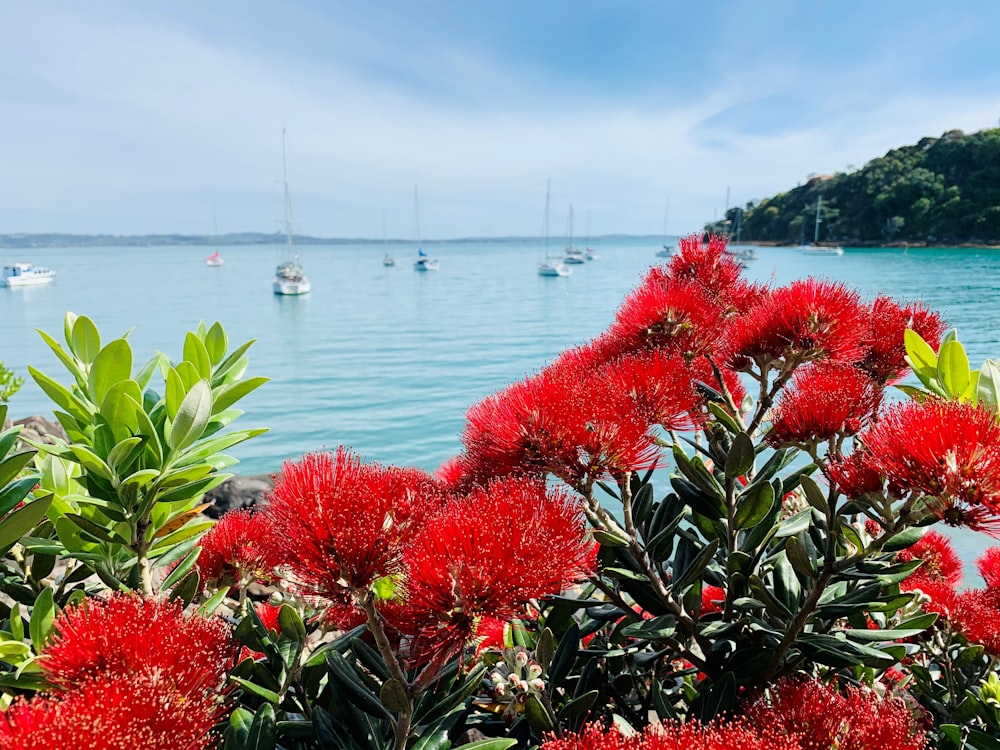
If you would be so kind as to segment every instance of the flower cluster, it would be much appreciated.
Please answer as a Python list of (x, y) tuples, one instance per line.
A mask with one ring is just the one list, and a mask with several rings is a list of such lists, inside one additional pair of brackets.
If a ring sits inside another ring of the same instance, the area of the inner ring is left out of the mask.
[(216, 743), (211, 730), (228, 710), (225, 683), (237, 653), (228, 626), (221, 621), (183, 613), (180, 605), (131, 595), (115, 595), (106, 600), (91, 599), (62, 611), (54, 622), (54, 634), (40, 655), (39, 664), (53, 687), (53, 693), (15, 702), (0, 720), (0, 750), (88, 749), (128, 750), (139, 747), (161, 750), (210, 748)]
[(797, 678), (780, 681), (748, 704), (743, 713), (734, 718), (703, 724), (694, 720), (682, 723), (670, 721), (651, 726), (641, 733), (625, 736), (617, 727), (607, 731), (598, 724), (587, 725), (581, 732), (547, 740), (541, 750), (726, 750), (737, 747), (747, 750), (868, 750), (875, 747), (885, 750), (922, 750), (926, 743), (925, 735), (905, 705), (895, 698), (880, 696), (867, 689), (850, 689), (841, 693), (817, 681)]
[(200, 551), (196, 564), (202, 586), (213, 589), (222, 587), (243, 586), (255, 581), (266, 583), (273, 581), (276, 556), (270, 537), (271, 527), (265, 515), (248, 509), (239, 509), (224, 514), (218, 521), (199, 541)]

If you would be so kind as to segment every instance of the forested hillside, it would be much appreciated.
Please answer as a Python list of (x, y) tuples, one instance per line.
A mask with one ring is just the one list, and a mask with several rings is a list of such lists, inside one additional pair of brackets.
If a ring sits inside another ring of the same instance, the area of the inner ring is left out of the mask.
[(818, 199), (822, 196), (819, 235), (820, 244), (875, 245), (888, 243), (935, 244), (1000, 244), (1000, 129), (989, 129), (970, 134), (954, 129), (937, 138), (926, 137), (914, 145), (896, 148), (854, 172), (814, 176), (806, 184), (767, 199), (728, 210), (725, 221), (705, 227), (710, 230), (728, 233), (741, 240), (794, 244), (813, 242)]

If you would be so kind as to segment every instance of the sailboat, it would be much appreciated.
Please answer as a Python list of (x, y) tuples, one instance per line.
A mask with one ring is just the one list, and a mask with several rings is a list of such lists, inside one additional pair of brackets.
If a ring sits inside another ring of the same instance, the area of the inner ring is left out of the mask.
[[(219, 267), (224, 264), (224, 260), (221, 256), (219, 251), (217, 250), (205, 258), (205, 264), (210, 267)], [(218, 232), (217, 227), (217, 218), (215, 210), (213, 208), (213, 243), (217, 243)]]
[(416, 185), (414, 188), (414, 234), (418, 247), (418, 257), (414, 264), (415, 271), (422, 272), (438, 270), (439, 266), (438, 260), (429, 257), (419, 246), (421, 243), (420, 234), (418, 190)]
[(822, 222), (821, 214), (822, 196), (820, 195), (817, 200), (817, 205), (814, 229), (814, 242), (810, 245), (800, 245), (798, 249), (804, 254), (814, 255), (837, 256), (843, 255), (843, 248), (839, 246), (821, 246), (818, 244), (820, 223)]
[(669, 211), (669, 200), (668, 198), (665, 208), (663, 224), (663, 239), (661, 248), (655, 252), (658, 257), (670, 257), (674, 254), (675, 250), (674, 246), (667, 244), (667, 227)]
[(551, 258), (548, 251), (549, 230), (550, 196), (550, 180), (547, 180), (545, 211), (543, 226), (543, 230), (545, 255), (545, 261), (538, 263), (538, 272), (540, 276), (552, 277), (567, 276), (572, 273), (572, 269), (557, 259)]
[(586, 256), (584, 252), (573, 243), (573, 225), (574, 213), (572, 202), (569, 207), (569, 211), (567, 223), (567, 244), (564, 250), (564, 257), (563, 262), (567, 264), (584, 264), (586, 261)]
[(284, 219), (286, 239), (286, 259), (276, 267), (273, 283), (273, 290), (275, 294), (284, 295), (300, 295), (308, 293), (311, 289), (311, 284), (303, 269), (299, 256), (294, 247), (294, 237), (292, 219), (292, 208), (287, 175), (287, 157), (285, 128), (282, 133), (284, 206)]

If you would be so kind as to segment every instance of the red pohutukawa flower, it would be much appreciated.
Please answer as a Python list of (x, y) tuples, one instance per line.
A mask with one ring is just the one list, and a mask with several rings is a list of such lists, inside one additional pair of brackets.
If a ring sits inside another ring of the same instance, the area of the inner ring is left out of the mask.
[(728, 392), (738, 409), (746, 397), (746, 389), (738, 373), (727, 367), (717, 365), (713, 368), (713, 363), (706, 355), (694, 359), (690, 364), (691, 376), (694, 381), (702, 383), (722, 394), (723, 390)]
[(833, 437), (853, 435), (866, 425), (877, 408), (881, 394), (867, 374), (849, 365), (835, 362), (820, 362), (796, 371), (789, 388), (782, 391), (772, 418), (772, 427), (766, 439), (772, 445), (821, 443)]
[(876, 747), (882, 750), (923, 750), (927, 740), (906, 705), (900, 700), (888, 695), (881, 696), (868, 689), (849, 689), (843, 694), (815, 680), (791, 677), (780, 680), (747, 707), (746, 716), (757, 727), (770, 729), (778, 734), (794, 738), (801, 748), (814, 750), (838, 747), (843, 750), (868, 750)]
[(467, 498), (452, 499), (423, 526), (407, 547), (404, 585), (405, 606), (392, 615), (396, 629), (412, 638), (410, 658), (418, 664), (441, 652), (453, 653), (474, 636), (481, 618), (511, 619), (529, 600), (560, 592), (567, 585), (590, 574), (594, 544), (587, 533), (581, 504), (561, 489), (547, 490), (543, 483), (527, 479), (507, 478), (473, 491)]
[(200, 551), (196, 564), (202, 584), (211, 588), (231, 587), (237, 585), (245, 585), (253, 581), (268, 582), (272, 579), (275, 565), (274, 545), (269, 539), (271, 532), (269, 519), (263, 514), (247, 509), (239, 509), (224, 514), (218, 521), (199, 541)]
[(987, 549), (976, 561), (977, 567), (988, 588), (995, 589), (1000, 589), (1000, 547), (993, 546)]
[(296, 462), (286, 462), (272, 492), (267, 514), (273, 525), (274, 538), (284, 553), (281, 563), (289, 571), (291, 586), (304, 594), (318, 596), (339, 604), (354, 592), (368, 587), (378, 579), (399, 571), (402, 550), (416, 523), (442, 502), (442, 496), (428, 474), (362, 463), (358, 456), (341, 447), (334, 453), (309, 454)]
[(702, 589), (700, 615), (702, 616), (723, 611), (723, 608), (726, 597), (726, 592), (723, 588), (709, 584), (705, 584)]
[(965, 526), (995, 534), (1000, 533), (1000, 424), (990, 411), (956, 401), (933, 399), (924, 402), (908, 401), (891, 408), (860, 437), (868, 456), (884, 475), (895, 494), (918, 493), (927, 497), (930, 509), (950, 526)]
[(937, 350), (946, 325), (939, 315), (920, 303), (912, 303), (902, 306), (887, 296), (880, 295), (869, 305), (867, 332), (863, 340), (864, 353), (857, 366), (870, 374), (873, 379), (882, 383), (892, 383), (902, 378), (909, 369), (905, 360), (904, 333), (906, 329), (912, 329)]
[(648, 423), (658, 425), (668, 430), (689, 430), (703, 423), (701, 412), (705, 399), (696, 392), (691, 371), (683, 359), (677, 355), (670, 356), (659, 351), (624, 357), (599, 371), (598, 376), (608, 378), (612, 389), (618, 390), (629, 396)]
[(682, 281), (691, 281), (700, 286), (729, 313), (744, 313), (763, 289), (742, 279), (742, 264), (737, 258), (725, 251), (727, 243), (726, 237), (713, 235), (705, 245), (700, 235), (692, 235), (679, 240), (678, 251), (667, 264), (667, 273), (672, 277)]
[(745, 720), (736, 719), (729, 721), (717, 721), (704, 724), (694, 720), (682, 723), (671, 721), (649, 726), (641, 733), (625, 737), (617, 727), (606, 729), (596, 722), (586, 726), (577, 733), (567, 732), (558, 738), (550, 737), (541, 746), (540, 750), (731, 750), (736, 747), (742, 750), (802, 750), (802, 746), (792, 737), (783, 737), (767, 731), (763, 732), (751, 726)]
[(726, 317), (726, 311), (714, 296), (702, 286), (692, 281), (672, 278), (662, 268), (654, 267), (647, 274), (640, 285), (626, 297), (607, 333), (622, 351), (663, 350), (680, 354), (689, 359), (715, 350)]
[(568, 352), (554, 365), (478, 403), (469, 410), (462, 441), (466, 448), (465, 465), (471, 477), (481, 484), (492, 477), (514, 475), (543, 476), (549, 472), (575, 487), (604, 475), (651, 467), (659, 453), (646, 412), (610, 378), (593, 372), (588, 354)]
[(862, 352), (861, 340), (864, 334), (865, 311), (858, 294), (840, 283), (811, 279), (801, 280), (760, 295), (757, 302), (733, 329), (728, 348), (729, 362), (739, 369), (747, 369), (755, 362), (759, 368), (779, 361), (794, 364), (817, 359), (831, 359), (841, 361), (855, 361)]
[(897, 553), (896, 558), (900, 561), (922, 560), (922, 564), (901, 584), (901, 588), (908, 590), (923, 588), (929, 583), (954, 587), (960, 584), (962, 577), (962, 563), (954, 549), (949, 538), (936, 531), (929, 531), (913, 545)]
[[(0, 750), (206, 750), (217, 746), (219, 739), (211, 730), (223, 717), (229, 707), (218, 693), (185, 694), (173, 689), (158, 674), (146, 673), (128, 675), (105, 673), (87, 680), (65, 693), (52, 696), (38, 696), (29, 701), (20, 698), (0, 718)], [(146, 648), (154, 647), (156, 642), (150, 641)]]
[(62, 611), (54, 622), (53, 633), (38, 662), (54, 686), (68, 691), (85, 680), (107, 674), (140, 677), (144, 675), (154, 676), (159, 683), (189, 697), (217, 693), (224, 685), (236, 653), (229, 626), (219, 619), (184, 614), (180, 603), (117, 593), (107, 600), (90, 599)]
[(881, 471), (867, 452), (863, 450), (857, 450), (842, 459), (827, 463), (824, 470), (832, 483), (836, 485), (839, 491), (850, 498), (859, 498), (868, 493), (879, 493), (883, 491), (885, 484), (885, 479)]

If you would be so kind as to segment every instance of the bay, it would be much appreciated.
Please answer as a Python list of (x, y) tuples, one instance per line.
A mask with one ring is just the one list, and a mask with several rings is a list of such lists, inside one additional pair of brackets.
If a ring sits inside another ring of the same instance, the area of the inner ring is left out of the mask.
[[(600, 259), (575, 267), (572, 277), (540, 278), (535, 267), (544, 255), (538, 240), (425, 243), (424, 250), (441, 261), (439, 271), (418, 274), (411, 265), (417, 254), (413, 244), (303, 246), (300, 251), (314, 290), (303, 297), (275, 297), (269, 282), (284, 249), (275, 245), (223, 247), (224, 267), (206, 267), (204, 259), (215, 247), (42, 248), (0, 251), (4, 264), (22, 259), (57, 270), (55, 283), (44, 287), (0, 290), (0, 360), (27, 381), (10, 405), (10, 416), (51, 415), (52, 405), (26, 374), (29, 363), (64, 383), (69, 377), (35, 330), (39, 328), (62, 340), (62, 319), (67, 310), (93, 318), (106, 341), (128, 332), (138, 362), (158, 350), (180, 360), (184, 333), (202, 321), (223, 323), (233, 344), (254, 338), (248, 374), (269, 376), (272, 380), (240, 404), (245, 411), (237, 426), (270, 428), (269, 432), (231, 451), (242, 462), (233, 470), (245, 474), (276, 472), (284, 460), (312, 451), (346, 444), (370, 461), (434, 469), (459, 451), (465, 411), (477, 401), (547, 364), (565, 348), (588, 341), (606, 329), (623, 298), (658, 259), (659, 238), (591, 239)], [(1000, 252), (983, 249), (910, 248), (846, 249), (842, 257), (805, 256), (790, 248), (759, 247), (745, 274), (749, 279), (780, 284), (809, 276), (844, 281), (868, 299), (881, 292), (900, 300), (923, 300), (958, 330), (974, 367), (987, 357), (1000, 357)], [(959, 534), (965, 558), (985, 545), (983, 536)], [(385, 249), (398, 260), (394, 268), (381, 265)]]

